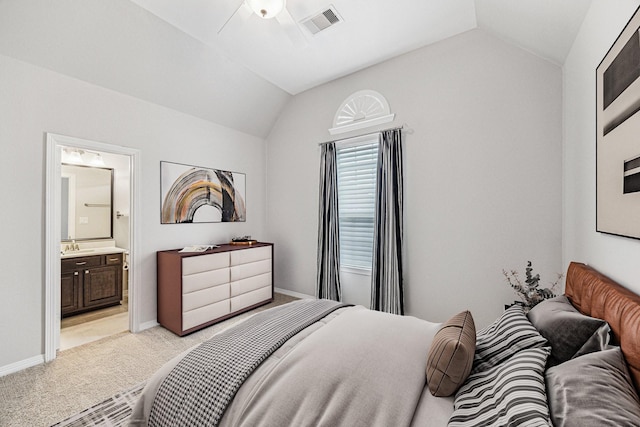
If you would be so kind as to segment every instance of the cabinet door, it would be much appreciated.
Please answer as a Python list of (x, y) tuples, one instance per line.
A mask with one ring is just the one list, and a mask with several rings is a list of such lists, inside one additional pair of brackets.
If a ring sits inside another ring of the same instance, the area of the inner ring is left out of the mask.
[(79, 309), (80, 296), (79, 295), (79, 275), (78, 270), (61, 274), (61, 314), (64, 315), (73, 313)]
[(83, 306), (86, 308), (117, 303), (121, 300), (122, 294), (122, 282), (121, 278), (122, 272), (122, 267), (118, 265), (116, 266), (110, 266), (100, 267), (83, 270)]

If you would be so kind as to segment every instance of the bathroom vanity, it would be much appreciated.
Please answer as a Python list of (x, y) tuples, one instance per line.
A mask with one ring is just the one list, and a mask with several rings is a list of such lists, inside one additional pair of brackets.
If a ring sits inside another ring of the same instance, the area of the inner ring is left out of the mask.
[(98, 248), (90, 250), (71, 252), (64, 255), (61, 260), (61, 310), (62, 318), (84, 312), (119, 304), (122, 299), (123, 281), (123, 250), (116, 248)]

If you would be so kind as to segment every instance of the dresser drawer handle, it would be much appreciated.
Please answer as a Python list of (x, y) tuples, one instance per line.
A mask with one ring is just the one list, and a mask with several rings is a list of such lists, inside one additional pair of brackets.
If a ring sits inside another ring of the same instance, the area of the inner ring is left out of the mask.
[(78, 276), (80, 274), (77, 272), (78, 271), (74, 272), (74, 276)]
[(109, 261), (119, 261), (119, 258), (110, 258)]
[(76, 265), (81, 266), (79, 265), (84, 265), (88, 262), (76, 262)]

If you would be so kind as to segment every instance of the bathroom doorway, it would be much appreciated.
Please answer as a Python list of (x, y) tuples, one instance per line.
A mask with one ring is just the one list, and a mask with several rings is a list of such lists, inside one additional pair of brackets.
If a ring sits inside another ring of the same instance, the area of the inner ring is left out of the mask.
[(61, 286), (61, 323), (59, 352), (129, 330), (128, 301), (128, 285), (130, 238), (130, 225), (129, 218), (131, 185), (130, 181), (131, 171), (129, 156), (82, 149), (72, 146), (63, 146), (61, 156), (61, 265), (62, 269)]
[[(58, 350), (63, 350), (124, 331), (138, 332), (139, 328), (136, 299), (139, 272), (136, 254), (139, 238), (136, 215), (139, 210), (138, 204), (139, 150), (55, 134), (47, 134), (46, 266), (45, 315), (45, 361), (53, 360)], [(99, 173), (108, 175), (107, 181), (97, 183), (85, 176)], [(71, 195), (69, 184), (75, 180)], [(91, 200), (79, 200), (88, 196)], [(90, 183), (82, 186), (79, 182)]]

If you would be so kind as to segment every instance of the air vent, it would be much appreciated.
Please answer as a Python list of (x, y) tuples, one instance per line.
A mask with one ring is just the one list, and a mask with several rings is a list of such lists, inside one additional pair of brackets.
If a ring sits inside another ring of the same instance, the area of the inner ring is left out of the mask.
[(311, 34), (315, 35), (320, 32), (338, 23), (342, 22), (342, 18), (338, 14), (333, 5), (331, 5), (328, 9), (324, 10), (313, 16), (300, 22)]

